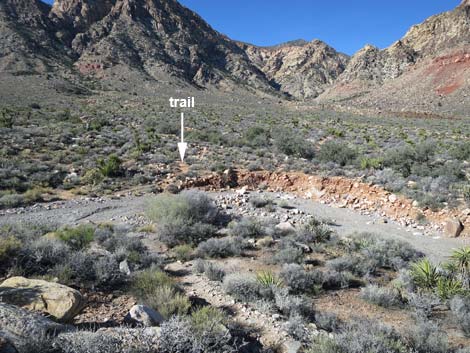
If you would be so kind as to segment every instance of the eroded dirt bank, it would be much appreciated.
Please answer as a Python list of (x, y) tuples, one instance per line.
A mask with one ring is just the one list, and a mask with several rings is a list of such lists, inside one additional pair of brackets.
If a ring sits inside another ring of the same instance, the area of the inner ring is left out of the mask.
[(323, 177), (294, 172), (289, 173), (273, 172), (252, 172), (240, 170), (228, 170), (221, 174), (214, 173), (200, 178), (191, 178), (178, 183), (180, 188), (189, 188), (196, 187), (208, 190), (215, 191), (229, 187), (246, 187), (252, 191), (261, 188), (270, 191), (279, 191), (292, 193), (299, 196), (326, 204), (342, 208), (349, 208), (365, 213), (375, 213), (399, 222), (401, 225), (415, 227), (419, 229), (423, 227), (444, 233), (448, 236), (455, 236), (450, 223), (460, 222), (463, 227), (460, 237), (470, 236), (470, 208), (452, 209), (443, 209), (439, 211), (434, 211), (428, 208), (421, 208), (411, 200), (403, 196), (394, 194), (385, 190), (379, 186), (357, 180), (340, 177)]

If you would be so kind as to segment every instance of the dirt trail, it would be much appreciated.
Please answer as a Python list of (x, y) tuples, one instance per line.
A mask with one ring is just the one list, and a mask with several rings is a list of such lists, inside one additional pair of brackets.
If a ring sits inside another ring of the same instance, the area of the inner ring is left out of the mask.
[(230, 295), (226, 294), (222, 287), (220, 282), (209, 281), (205, 275), (198, 275), (191, 272), (191, 263), (182, 264), (177, 262), (169, 265), (165, 268), (168, 271), (181, 274), (179, 278), (179, 283), (188, 296), (194, 298), (202, 299), (211, 305), (220, 309), (229, 311), (233, 320), (237, 321), (246, 326), (254, 327), (259, 330), (259, 340), (265, 346), (280, 344), (288, 341), (288, 335), (283, 329), (281, 323), (271, 316), (258, 311), (249, 304), (236, 302)]

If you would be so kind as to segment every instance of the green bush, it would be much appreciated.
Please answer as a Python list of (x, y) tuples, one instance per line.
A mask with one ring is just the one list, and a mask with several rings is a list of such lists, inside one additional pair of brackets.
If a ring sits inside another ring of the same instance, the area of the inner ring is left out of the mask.
[(101, 173), (104, 177), (116, 177), (120, 175), (122, 171), (121, 170), (121, 160), (116, 155), (112, 155), (106, 160), (102, 159), (98, 161), (99, 169)]
[(179, 291), (175, 283), (167, 274), (160, 270), (155, 268), (151, 268), (138, 273), (134, 278), (132, 284), (132, 290), (138, 299), (147, 305), (158, 311), (161, 315), (167, 319), (174, 315), (185, 315), (191, 307), (191, 305), (188, 298)]
[(147, 205), (147, 215), (151, 220), (157, 224), (158, 232), (161, 241), (172, 247), (177, 245), (186, 244), (196, 245), (203, 241), (212, 237), (215, 233), (216, 229), (214, 225), (217, 221), (218, 215), (218, 210), (212, 200), (204, 194), (200, 192), (190, 191), (185, 191), (177, 195), (163, 194), (159, 195)]
[(86, 225), (81, 225), (75, 228), (68, 228), (68, 227), (61, 229), (56, 232), (58, 239), (63, 241), (73, 249), (80, 250), (86, 248), (94, 239), (95, 231), (94, 227)]
[(275, 131), (274, 136), (274, 141), (275, 145), (280, 152), (285, 154), (289, 156), (299, 157), (307, 159), (312, 159), (315, 155), (313, 147), (310, 142), (305, 139), (297, 133), (292, 130), (283, 129)]
[(328, 141), (321, 145), (318, 157), (322, 162), (333, 162), (338, 164), (341, 166), (345, 166), (352, 163), (357, 157), (357, 152), (351, 148), (348, 144), (332, 140)]
[(2, 269), (5, 264), (6, 263), (11, 261), (13, 257), (15, 257), (21, 248), (21, 241), (16, 238), (13, 236), (6, 236), (0, 235), (0, 264), (2, 264)]

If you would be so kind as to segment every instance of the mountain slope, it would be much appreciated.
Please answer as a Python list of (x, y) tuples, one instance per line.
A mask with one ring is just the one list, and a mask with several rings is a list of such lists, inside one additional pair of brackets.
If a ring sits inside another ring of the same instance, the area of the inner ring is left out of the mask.
[(0, 72), (26, 72), (30, 73), (43, 72), (70, 60), (70, 53), (67, 49), (55, 36), (52, 22), (48, 18), (49, 7), (38, 0), (2, 0), (0, 3)]
[(322, 93), (327, 85), (333, 83), (338, 76), (343, 72), (349, 60), (347, 55), (339, 53), (325, 43), (319, 40), (315, 40), (311, 42), (297, 41), (290, 42), (273, 47), (258, 47), (250, 45), (241, 44), (242, 48), (247, 52), (250, 58), (266, 75), (271, 81), (278, 85), (280, 90), (300, 99), (315, 97)]
[(51, 13), (51, 17), (58, 28), (61, 38), (66, 38), (74, 52), (80, 57), (75, 64), (82, 73), (96, 73), (116, 65), (124, 65), (144, 71), (151, 76), (158, 77), (162, 74), (175, 75), (197, 85), (240, 83), (263, 90), (273, 90), (263, 73), (251, 63), (245, 52), (232, 41), (214, 30), (197, 15), (174, 0), (109, 0), (98, 2), (91, 0), (56, 0)]
[(404, 37), (388, 48), (381, 50), (371, 46), (367, 46), (354, 55), (346, 68), (335, 83), (319, 97), (317, 101), (353, 105), (369, 108), (399, 111), (435, 111), (443, 113), (452, 112), (465, 113), (470, 107), (468, 100), (470, 89), (470, 0), (465, 0), (455, 10), (431, 17), (421, 24), (412, 27)]

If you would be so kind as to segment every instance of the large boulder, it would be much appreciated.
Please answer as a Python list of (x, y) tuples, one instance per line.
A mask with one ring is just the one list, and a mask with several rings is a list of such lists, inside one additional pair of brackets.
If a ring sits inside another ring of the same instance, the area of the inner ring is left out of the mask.
[(66, 326), (56, 323), (40, 315), (12, 305), (0, 303), (0, 340), (4, 342), (4, 347), (9, 349), (14, 352), (14, 348), (20, 353), (26, 351), (31, 352), (33, 348), (37, 348), (36, 351), (40, 352), (43, 345), (47, 345), (52, 337), (70, 328)]
[(125, 321), (130, 324), (134, 324), (141, 325), (149, 327), (155, 326), (159, 326), (164, 320), (162, 315), (151, 308), (143, 305), (134, 305), (126, 316)]
[(459, 237), (462, 232), (463, 232), (464, 228), (463, 224), (462, 223), (459, 219), (455, 218), (451, 218), (446, 221), (444, 227), (445, 232), (448, 236), (453, 237)]
[(4, 281), (0, 286), (0, 301), (34, 311), (46, 312), (60, 321), (68, 321), (72, 319), (79, 313), (83, 306), (83, 299), (81, 294), (76, 290), (60, 284), (39, 280), (27, 279), (23, 277), (13, 277)]

